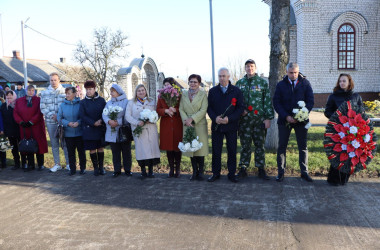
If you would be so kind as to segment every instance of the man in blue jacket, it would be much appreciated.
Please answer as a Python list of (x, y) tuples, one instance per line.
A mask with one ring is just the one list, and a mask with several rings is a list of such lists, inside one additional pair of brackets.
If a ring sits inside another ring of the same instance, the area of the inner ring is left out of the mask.
[(232, 85), (229, 80), (230, 76), (229, 72), (227, 68), (221, 68), (218, 72), (219, 84), (211, 89), (210, 89), (208, 97), (208, 114), (212, 121), (211, 131), (212, 129), (212, 170), (213, 174), (207, 181), (212, 182), (220, 178), (221, 166), (221, 156), (224, 136), (226, 138), (228, 157), (227, 165), (228, 167), (228, 179), (233, 182), (237, 182), (237, 179), (235, 175), (236, 169), (236, 161), (237, 139), (238, 123), (241, 115), (244, 110), (243, 101), (243, 95), (240, 89)]
[(286, 164), (286, 151), (291, 131), (293, 128), (295, 131), (299, 154), (299, 163), (301, 171), (301, 177), (307, 181), (312, 183), (312, 179), (308, 174), (308, 160), (307, 137), (307, 129), (304, 122), (299, 122), (293, 118), (293, 114), (292, 110), (299, 107), (298, 102), (300, 101), (304, 101), (309, 112), (312, 110), (314, 103), (313, 91), (309, 81), (304, 77), (299, 74), (299, 67), (297, 63), (289, 63), (287, 66), (287, 76), (277, 84), (273, 100), (274, 108), (278, 115), (279, 146), (277, 152), (277, 158), (278, 174), (276, 178), (276, 181), (280, 182), (284, 180), (284, 175)]

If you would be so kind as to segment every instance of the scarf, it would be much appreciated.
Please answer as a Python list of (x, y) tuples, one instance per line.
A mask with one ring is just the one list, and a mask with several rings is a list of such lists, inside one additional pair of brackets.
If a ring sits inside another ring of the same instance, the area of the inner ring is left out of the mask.
[(144, 104), (147, 99), (147, 97), (141, 98), (137, 97), (137, 101), (141, 103), (142, 104)]
[(26, 96), (27, 103), (27, 107), (32, 107), (32, 96)]
[(17, 95), (14, 90), (13, 92), (12, 90), (12, 100), (10, 101), (9, 102), (7, 98), (6, 102), (7, 104), (7, 110), (9, 106), (12, 108), (14, 108), (16, 99), (17, 99)]
[(194, 97), (195, 97), (195, 96), (199, 91), (200, 88), (195, 89), (197, 90), (190, 89), (188, 90), (188, 94), (190, 102), (192, 102)]

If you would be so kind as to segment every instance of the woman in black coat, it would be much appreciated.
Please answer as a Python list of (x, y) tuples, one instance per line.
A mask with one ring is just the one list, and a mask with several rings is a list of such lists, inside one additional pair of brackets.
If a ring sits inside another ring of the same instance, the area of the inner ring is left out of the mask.
[[(14, 166), (11, 170), (15, 170), (26, 165), (26, 155), (19, 153), (18, 149), (18, 145), (20, 140), (20, 129), (18, 123), (14, 119), (13, 113), (17, 96), (14, 91), (6, 91), (6, 103), (1, 104), (1, 114), (3, 119), (4, 133), (8, 138), (11, 145), (13, 146), (12, 153), (14, 160)], [(20, 160), (20, 156), (21, 154), (21, 163)]]
[(96, 90), (96, 85), (94, 81), (86, 81), (84, 85), (86, 91), (86, 95), (84, 99), (80, 102), (80, 106), (79, 115), (81, 119), (82, 123), (82, 129), (83, 133), (82, 137), (84, 142), (84, 150), (90, 150), (90, 157), (93, 164), (94, 171), (94, 175), (96, 176), (105, 174), (104, 165), (105, 129), (105, 125), (102, 119), (103, 110), (106, 104), (104, 98), (100, 97)]
[[(343, 103), (350, 101), (353, 105), (362, 106), (363, 104), (361, 96), (357, 93), (353, 92), (354, 86), (354, 82), (352, 78), (349, 74), (340, 74), (337, 82), (335, 88), (334, 86), (333, 92), (328, 98), (324, 114), (329, 119), (339, 107)], [(329, 184), (334, 185), (343, 185), (347, 183), (350, 176), (350, 174), (345, 174), (334, 168), (333, 169), (331, 165), (329, 171), (327, 180)]]

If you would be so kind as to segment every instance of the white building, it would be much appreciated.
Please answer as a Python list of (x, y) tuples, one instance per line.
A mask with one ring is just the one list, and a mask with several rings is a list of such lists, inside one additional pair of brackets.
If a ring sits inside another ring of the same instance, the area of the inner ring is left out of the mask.
[[(315, 108), (324, 106), (328, 95), (336, 84), (339, 74), (348, 73), (353, 77), (355, 84), (355, 91), (360, 93), (363, 98), (369, 100), (377, 99), (380, 91), (380, 11), (380, 0), (291, 0), (290, 61), (300, 64), (300, 70), (311, 82), (315, 95)], [(271, 5), (271, 0), (264, 0), (267, 4)]]

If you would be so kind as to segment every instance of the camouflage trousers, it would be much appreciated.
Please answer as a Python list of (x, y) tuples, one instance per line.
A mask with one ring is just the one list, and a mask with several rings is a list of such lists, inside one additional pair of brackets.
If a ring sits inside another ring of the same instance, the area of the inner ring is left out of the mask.
[(265, 149), (264, 147), (266, 134), (266, 130), (262, 121), (255, 122), (251, 121), (241, 121), (239, 125), (239, 134), (241, 147), (239, 167), (244, 166), (248, 168), (250, 164), (251, 159), (252, 147), (252, 139), (254, 144), (255, 149), (254, 154), (255, 152), (255, 166), (259, 168), (265, 168)]

